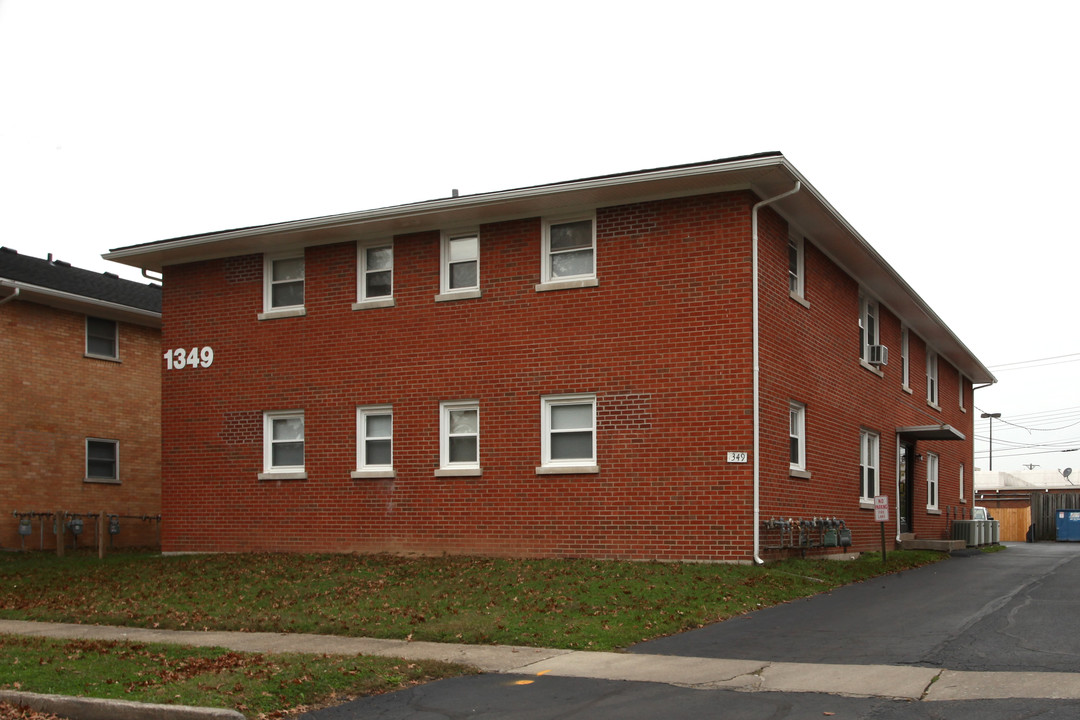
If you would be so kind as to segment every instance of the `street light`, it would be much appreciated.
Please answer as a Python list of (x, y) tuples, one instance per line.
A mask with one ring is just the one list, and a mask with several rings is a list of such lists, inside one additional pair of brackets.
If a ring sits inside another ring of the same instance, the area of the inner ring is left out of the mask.
[(981, 414), (981, 418), (990, 420), (989, 435), (989, 471), (993, 470), (992, 450), (992, 446), (993, 434), (992, 436), (993, 419), (1001, 417), (1001, 413), (984, 413)]

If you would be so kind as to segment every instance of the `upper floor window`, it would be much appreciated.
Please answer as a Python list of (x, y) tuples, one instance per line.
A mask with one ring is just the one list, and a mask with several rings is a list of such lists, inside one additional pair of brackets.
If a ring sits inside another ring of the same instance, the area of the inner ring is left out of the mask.
[(860, 332), (860, 358), (865, 362), (870, 362), (871, 358), (870, 347), (879, 345), (879, 310), (877, 302), (865, 296), (860, 296), (859, 328)]
[(906, 390), (910, 390), (910, 360), (909, 337), (909, 329), (904, 326), (901, 330), (901, 366), (902, 388)]
[(393, 305), (393, 246), (391, 242), (381, 242), (370, 244), (358, 244), (358, 300), (357, 307), (386, 306)]
[(304, 415), (302, 411), (277, 411), (264, 413), (264, 472), (263, 479), (287, 477), (297, 479), (304, 477), (305, 448), (304, 425)]
[(578, 285), (595, 284), (595, 267), (595, 216), (591, 215), (556, 219), (544, 219), (543, 224), (543, 238), (541, 284), (571, 283)]
[(926, 361), (927, 393), (927, 402), (931, 405), (937, 407), (939, 403), (938, 370), (938, 357), (936, 353), (928, 349)]
[(804, 238), (799, 234), (792, 232), (788, 239), (788, 249), (789, 291), (792, 296), (800, 299), (804, 297), (805, 291), (804, 248)]
[(357, 472), (354, 477), (376, 476), (393, 477), (393, 414), (392, 407), (387, 405), (357, 407)]
[(938, 494), (939, 485), (938, 481), (939, 463), (938, 455), (934, 453), (926, 453), (927, 475), (927, 510), (937, 510), (939, 501)]
[(285, 256), (266, 256), (264, 260), (264, 317), (275, 317), (304, 314), (305, 261), (302, 252), (298, 254)]
[(87, 438), (85, 444), (85, 481), (110, 482), (119, 482), (118, 463), (118, 441), (92, 438)]
[(789, 453), (790, 469), (796, 471), (805, 471), (806, 467), (805, 428), (805, 405), (793, 401), (789, 406)]
[(959, 409), (966, 412), (965, 397), (965, 378), (962, 372), (958, 370), (958, 397)]
[(455, 298), (477, 296), (479, 289), (479, 235), (475, 230), (442, 233), (441, 245), (440, 291), (442, 295), (451, 295)]
[(112, 359), (118, 359), (118, 326), (116, 321), (94, 317), (86, 316), (85, 354), (94, 357)]
[(879, 468), (879, 453), (880, 437), (875, 433), (863, 430), (860, 434), (860, 501), (867, 503), (873, 502), (874, 497), (878, 495)]
[(542, 400), (542, 466), (539, 470), (574, 472), (597, 472), (596, 443), (596, 398), (592, 395), (545, 396)]
[(480, 470), (479, 453), (479, 410), (476, 402), (454, 402), (441, 404), (440, 435), (440, 469), (444, 471), (474, 471), (467, 474), (475, 474)]

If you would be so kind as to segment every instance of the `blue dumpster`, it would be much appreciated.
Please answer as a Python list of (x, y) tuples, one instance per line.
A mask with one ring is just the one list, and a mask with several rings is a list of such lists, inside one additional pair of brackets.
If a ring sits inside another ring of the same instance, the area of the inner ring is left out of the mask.
[(1056, 537), (1057, 541), (1080, 542), (1080, 510), (1072, 509), (1058, 510), (1056, 514), (1056, 529), (1057, 533)]

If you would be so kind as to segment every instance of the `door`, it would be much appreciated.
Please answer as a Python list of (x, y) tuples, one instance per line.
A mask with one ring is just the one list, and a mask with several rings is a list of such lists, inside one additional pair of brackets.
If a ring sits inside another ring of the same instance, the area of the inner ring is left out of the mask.
[(915, 456), (914, 445), (901, 441), (899, 451), (899, 476), (897, 510), (899, 515), (900, 533), (913, 533), (913, 496)]

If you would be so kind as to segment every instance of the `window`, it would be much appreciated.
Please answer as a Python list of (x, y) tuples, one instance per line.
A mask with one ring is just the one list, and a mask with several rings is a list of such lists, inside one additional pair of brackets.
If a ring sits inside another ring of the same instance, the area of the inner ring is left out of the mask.
[(879, 436), (875, 433), (864, 430), (860, 432), (860, 501), (867, 503), (872, 503), (875, 496), (879, 494), (878, 480), (879, 476)]
[(933, 453), (927, 453), (926, 457), (927, 463), (927, 510), (938, 510), (938, 471), (939, 459), (937, 455)]
[(909, 333), (908, 328), (904, 327), (901, 330), (901, 362), (902, 388), (910, 391), (910, 371), (909, 348)]
[(119, 482), (118, 467), (118, 441), (92, 438), (87, 438), (85, 445), (85, 455), (86, 459), (85, 472), (85, 480), (89, 482)]
[(962, 502), (965, 501), (965, 466), (961, 463), (959, 467), (959, 498)]
[(938, 355), (929, 349), (927, 351), (926, 369), (927, 381), (927, 402), (934, 407), (938, 406)]
[(304, 416), (302, 411), (279, 411), (264, 413), (264, 472), (262, 476), (266, 479), (303, 479), (304, 475)]
[(595, 223), (593, 215), (551, 220), (545, 220), (543, 224), (543, 263), (541, 275), (542, 284), (556, 283), (560, 287), (595, 285)]
[(441, 244), (440, 295), (435, 299), (458, 299), (464, 297), (477, 297), (479, 293), (479, 235), (475, 230), (450, 233), (443, 233)]
[(305, 264), (303, 254), (274, 257), (266, 256), (264, 262), (264, 312), (261, 318), (283, 317), (303, 314), (304, 306)]
[(804, 268), (804, 238), (796, 233), (790, 233), (788, 242), (789, 291), (792, 297), (803, 298), (805, 293), (804, 288), (805, 281)]
[(796, 471), (802, 471), (806, 470), (805, 445), (805, 406), (799, 403), (792, 402), (789, 406), (789, 427), (790, 469)]
[(358, 245), (358, 301), (354, 309), (366, 307), (384, 307), (393, 305), (393, 244), (386, 241), (374, 244)]
[(357, 407), (357, 470), (352, 477), (393, 477), (393, 418), (392, 407), (387, 405)]
[(441, 404), (440, 437), (440, 470), (442, 475), (453, 474), (479, 474), (480, 467), (479, 458), (479, 420), (478, 405), (474, 402), (456, 402)]
[(116, 322), (112, 320), (86, 316), (85, 354), (93, 357), (111, 359), (118, 359), (117, 345), (118, 331)]
[(879, 345), (878, 304), (874, 301), (865, 297), (860, 297), (860, 316), (859, 320), (860, 334), (860, 358), (865, 362), (869, 362), (870, 358), (869, 346)]
[(597, 472), (596, 447), (596, 401), (593, 395), (548, 396), (542, 399), (542, 466), (538, 472)]
[(959, 409), (966, 412), (965, 399), (965, 378), (962, 372), (958, 370), (958, 397)]

